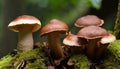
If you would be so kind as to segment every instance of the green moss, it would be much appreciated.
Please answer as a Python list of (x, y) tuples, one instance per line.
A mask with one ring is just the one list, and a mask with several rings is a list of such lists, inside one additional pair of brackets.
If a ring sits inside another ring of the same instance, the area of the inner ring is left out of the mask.
[[(38, 69), (38, 68), (42, 69), (46, 69), (46, 67), (44, 62), (45, 58), (44, 60), (44, 54), (42, 53), (40, 48), (36, 48), (38, 49), (34, 49), (26, 52), (18, 52), (17, 55), (13, 56), (13, 57), (10, 55), (8, 55), (4, 57), (0, 60), (0, 69), (8, 69), (12, 68), (13, 69), (17, 67), (18, 67), (19, 63), (23, 60), (26, 61), (26, 68), (24, 69)], [(17, 63), (14, 67), (13, 64), (14, 64)], [(33, 68), (34, 67), (36, 68)]]
[[(106, 52), (103, 54), (106, 54), (102, 57), (105, 57), (101, 60), (103, 61), (101, 66), (102, 68), (103, 69), (120, 69), (120, 40), (117, 40), (113, 42), (109, 44), (109, 45)], [(76, 55), (72, 56), (72, 58), (73, 62), (74, 60), (75, 66), (74, 68), (77, 69), (89, 69), (90, 68), (89, 65), (89, 61), (88, 61), (86, 56), (82, 55)]]
[[(14, 69), (20, 64), (23, 59), (24, 61), (25, 59), (26, 63), (25, 69), (47, 69), (44, 62), (45, 58), (43, 53), (40, 48), (37, 48), (30, 51), (24, 52), (18, 52), (17, 55), (13, 56), (14, 55), (9, 54), (0, 59), (0, 69)], [(105, 53), (103, 60), (102, 69), (120, 69), (120, 40), (115, 40), (117, 41), (112, 42), (108, 47), (106, 52)], [(73, 55), (71, 58), (74, 63), (75, 63), (74, 68), (75, 69), (87, 69), (91, 68), (89, 66), (89, 62), (86, 56), (82, 54), (78, 54), (80, 55)], [(14, 64), (17, 63), (16, 65)]]
[(115, 59), (119, 61), (120, 61), (120, 40), (117, 40), (113, 42), (108, 46), (108, 50), (113, 54), (111, 55), (115, 56)]
[(85, 55), (81, 54), (77, 55), (75, 55), (71, 57), (72, 61), (75, 63), (74, 68), (75, 69), (89, 69), (89, 65), (88, 62), (89, 64), (87, 57)]
[(102, 65), (102, 69), (120, 69), (120, 66), (118, 62), (117, 63), (113, 56), (110, 57), (110, 55), (108, 58), (104, 60)]
[(0, 69), (6, 69), (6, 67), (11, 67), (13, 65), (10, 63), (13, 59), (11, 55), (8, 55), (0, 59)]
[(40, 58), (43, 57), (43, 54), (40, 49), (35, 49), (30, 51), (24, 52), (17, 52), (19, 53), (15, 56), (17, 61), (22, 60), (22, 59), (27, 60), (36, 58)]
[(33, 63), (29, 63), (26, 67), (25, 69), (46, 69), (45, 64), (44, 66), (43, 62), (39, 59), (35, 60)]
[(119, 65), (120, 61), (120, 40), (117, 40), (113, 42), (108, 46), (106, 53), (105, 51), (105, 57), (104, 55), (105, 58), (103, 60), (102, 68), (103, 67), (102, 69), (120, 69), (120, 63)]

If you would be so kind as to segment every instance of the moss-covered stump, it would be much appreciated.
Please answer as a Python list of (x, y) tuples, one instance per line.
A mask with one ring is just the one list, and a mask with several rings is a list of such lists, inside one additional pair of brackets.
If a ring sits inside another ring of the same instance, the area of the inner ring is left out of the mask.
[[(45, 61), (50, 61), (47, 59), (49, 58), (45, 56), (43, 50), (42, 52), (42, 48), (37, 48), (30, 51), (24, 52), (11, 53), (7, 55), (0, 59), (0, 69), (24, 69), (22, 68), (27, 69), (47, 69), (47, 67)], [(120, 69), (120, 40), (115, 40), (117, 41), (112, 42), (108, 47), (103, 56), (103, 59), (101, 59), (102, 63), (101, 66), (100, 64), (101, 69)], [(78, 55), (72, 55), (70, 58), (74, 64), (74, 68), (71, 69), (90, 69), (90, 63), (87, 58), (84, 54), (78, 54), (80, 55), (76, 54)], [(55, 67), (54, 65), (53, 67)]]
[(27, 69), (46, 69), (45, 62), (44, 64), (45, 57), (44, 59), (44, 54), (42, 53), (40, 48), (36, 48), (38, 49), (34, 49), (30, 51), (24, 52), (19, 52), (15, 55), (13, 54), (9, 54), (0, 59), (0, 69), (24, 69), (22, 68)]

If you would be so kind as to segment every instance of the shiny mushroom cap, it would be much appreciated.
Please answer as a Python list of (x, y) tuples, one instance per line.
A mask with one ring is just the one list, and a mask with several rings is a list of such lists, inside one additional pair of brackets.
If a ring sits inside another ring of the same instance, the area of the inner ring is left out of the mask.
[(55, 19), (53, 19), (41, 29), (41, 34), (39, 35), (43, 36), (49, 33), (53, 32), (66, 33), (68, 30), (68, 26), (62, 21)]
[(114, 35), (110, 34), (108, 36), (104, 36), (100, 41), (103, 45), (104, 44), (110, 43), (116, 40), (116, 37)]
[(66, 36), (64, 40), (63, 39), (63, 43), (66, 45), (73, 46), (80, 46), (79, 42), (79, 38), (76, 36), (78, 35), (70, 34), (67, 36)]
[(107, 31), (103, 28), (96, 26), (88, 26), (83, 28), (77, 33), (78, 37), (79, 37), (87, 39), (90, 39), (101, 38), (101, 37), (109, 35)]
[(100, 26), (105, 22), (103, 20), (94, 15), (86, 15), (88, 16), (84, 16), (78, 19), (75, 24), (76, 27), (84, 27), (92, 25), (96, 26)]
[(38, 18), (37, 18), (33, 16), (27, 15), (23, 15), (16, 18), (16, 19), (11, 22), (10, 23), (8, 26), (9, 29), (16, 32), (19, 32), (19, 30), (22, 26), (26, 26), (27, 27), (28, 26), (33, 28), (32, 31), (33, 32), (34, 32), (41, 28), (41, 23)]

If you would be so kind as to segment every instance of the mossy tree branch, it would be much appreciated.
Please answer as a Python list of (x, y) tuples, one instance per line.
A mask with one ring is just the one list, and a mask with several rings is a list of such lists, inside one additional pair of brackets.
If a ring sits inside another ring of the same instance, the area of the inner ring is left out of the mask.
[(119, 40), (120, 38), (120, 0), (119, 0), (118, 7), (118, 9), (116, 21), (114, 28), (114, 34)]

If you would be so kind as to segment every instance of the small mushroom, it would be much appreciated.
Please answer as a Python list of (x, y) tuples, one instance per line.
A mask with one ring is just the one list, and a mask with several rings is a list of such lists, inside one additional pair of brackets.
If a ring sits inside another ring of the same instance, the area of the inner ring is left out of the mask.
[(65, 43), (65, 47), (66, 45), (69, 49), (70, 47), (70, 52), (73, 53), (80, 53), (82, 50), (83, 52), (83, 50), (85, 47), (85, 42), (82, 41), (82, 39), (79, 39), (78, 36), (70, 33), (71, 34), (69, 34), (64, 38), (63, 43), (64, 45)]
[(63, 42), (65, 45), (78, 46), (79, 47), (80, 46), (78, 37), (76, 36), (78, 35), (70, 34), (72, 33), (68, 34), (64, 39)]
[(88, 16), (84, 16), (78, 19), (77, 20), (75, 24), (76, 27), (84, 27), (92, 25), (96, 26), (100, 26), (105, 22), (103, 20), (94, 15), (86, 15)]
[(55, 19), (53, 19), (41, 29), (41, 34), (39, 35), (44, 36), (46, 35), (48, 37), (48, 41), (50, 52), (50, 53), (54, 59), (59, 59), (63, 57), (64, 57), (64, 55), (63, 51), (61, 47), (59, 35), (60, 33), (64, 33), (65, 34), (68, 30), (68, 26), (62, 21)]
[(96, 55), (95, 54), (96, 59), (100, 59), (103, 53), (106, 49), (109, 44), (110, 43), (116, 40), (116, 37), (114, 35), (110, 34), (101, 38), (100, 43), (99, 41), (97, 45), (99, 46), (97, 46)]
[(8, 26), (9, 29), (15, 32), (19, 32), (18, 35), (18, 43), (17, 46), (18, 44), (17, 49), (20, 51), (27, 51), (33, 49), (33, 41), (32, 32), (34, 32), (40, 29), (41, 25), (41, 23), (36, 17), (28, 15), (23, 15), (16, 18), (16, 19), (11, 22), (10, 23)]
[(78, 37), (87, 39), (88, 41), (88, 46), (86, 46), (86, 50), (87, 48), (86, 52), (87, 56), (91, 59), (94, 59), (95, 51), (96, 46), (98, 41), (100, 41), (100, 40), (103, 36), (107, 36), (108, 34), (108, 32), (104, 29), (100, 27), (96, 26), (88, 26), (83, 28), (77, 33)]

